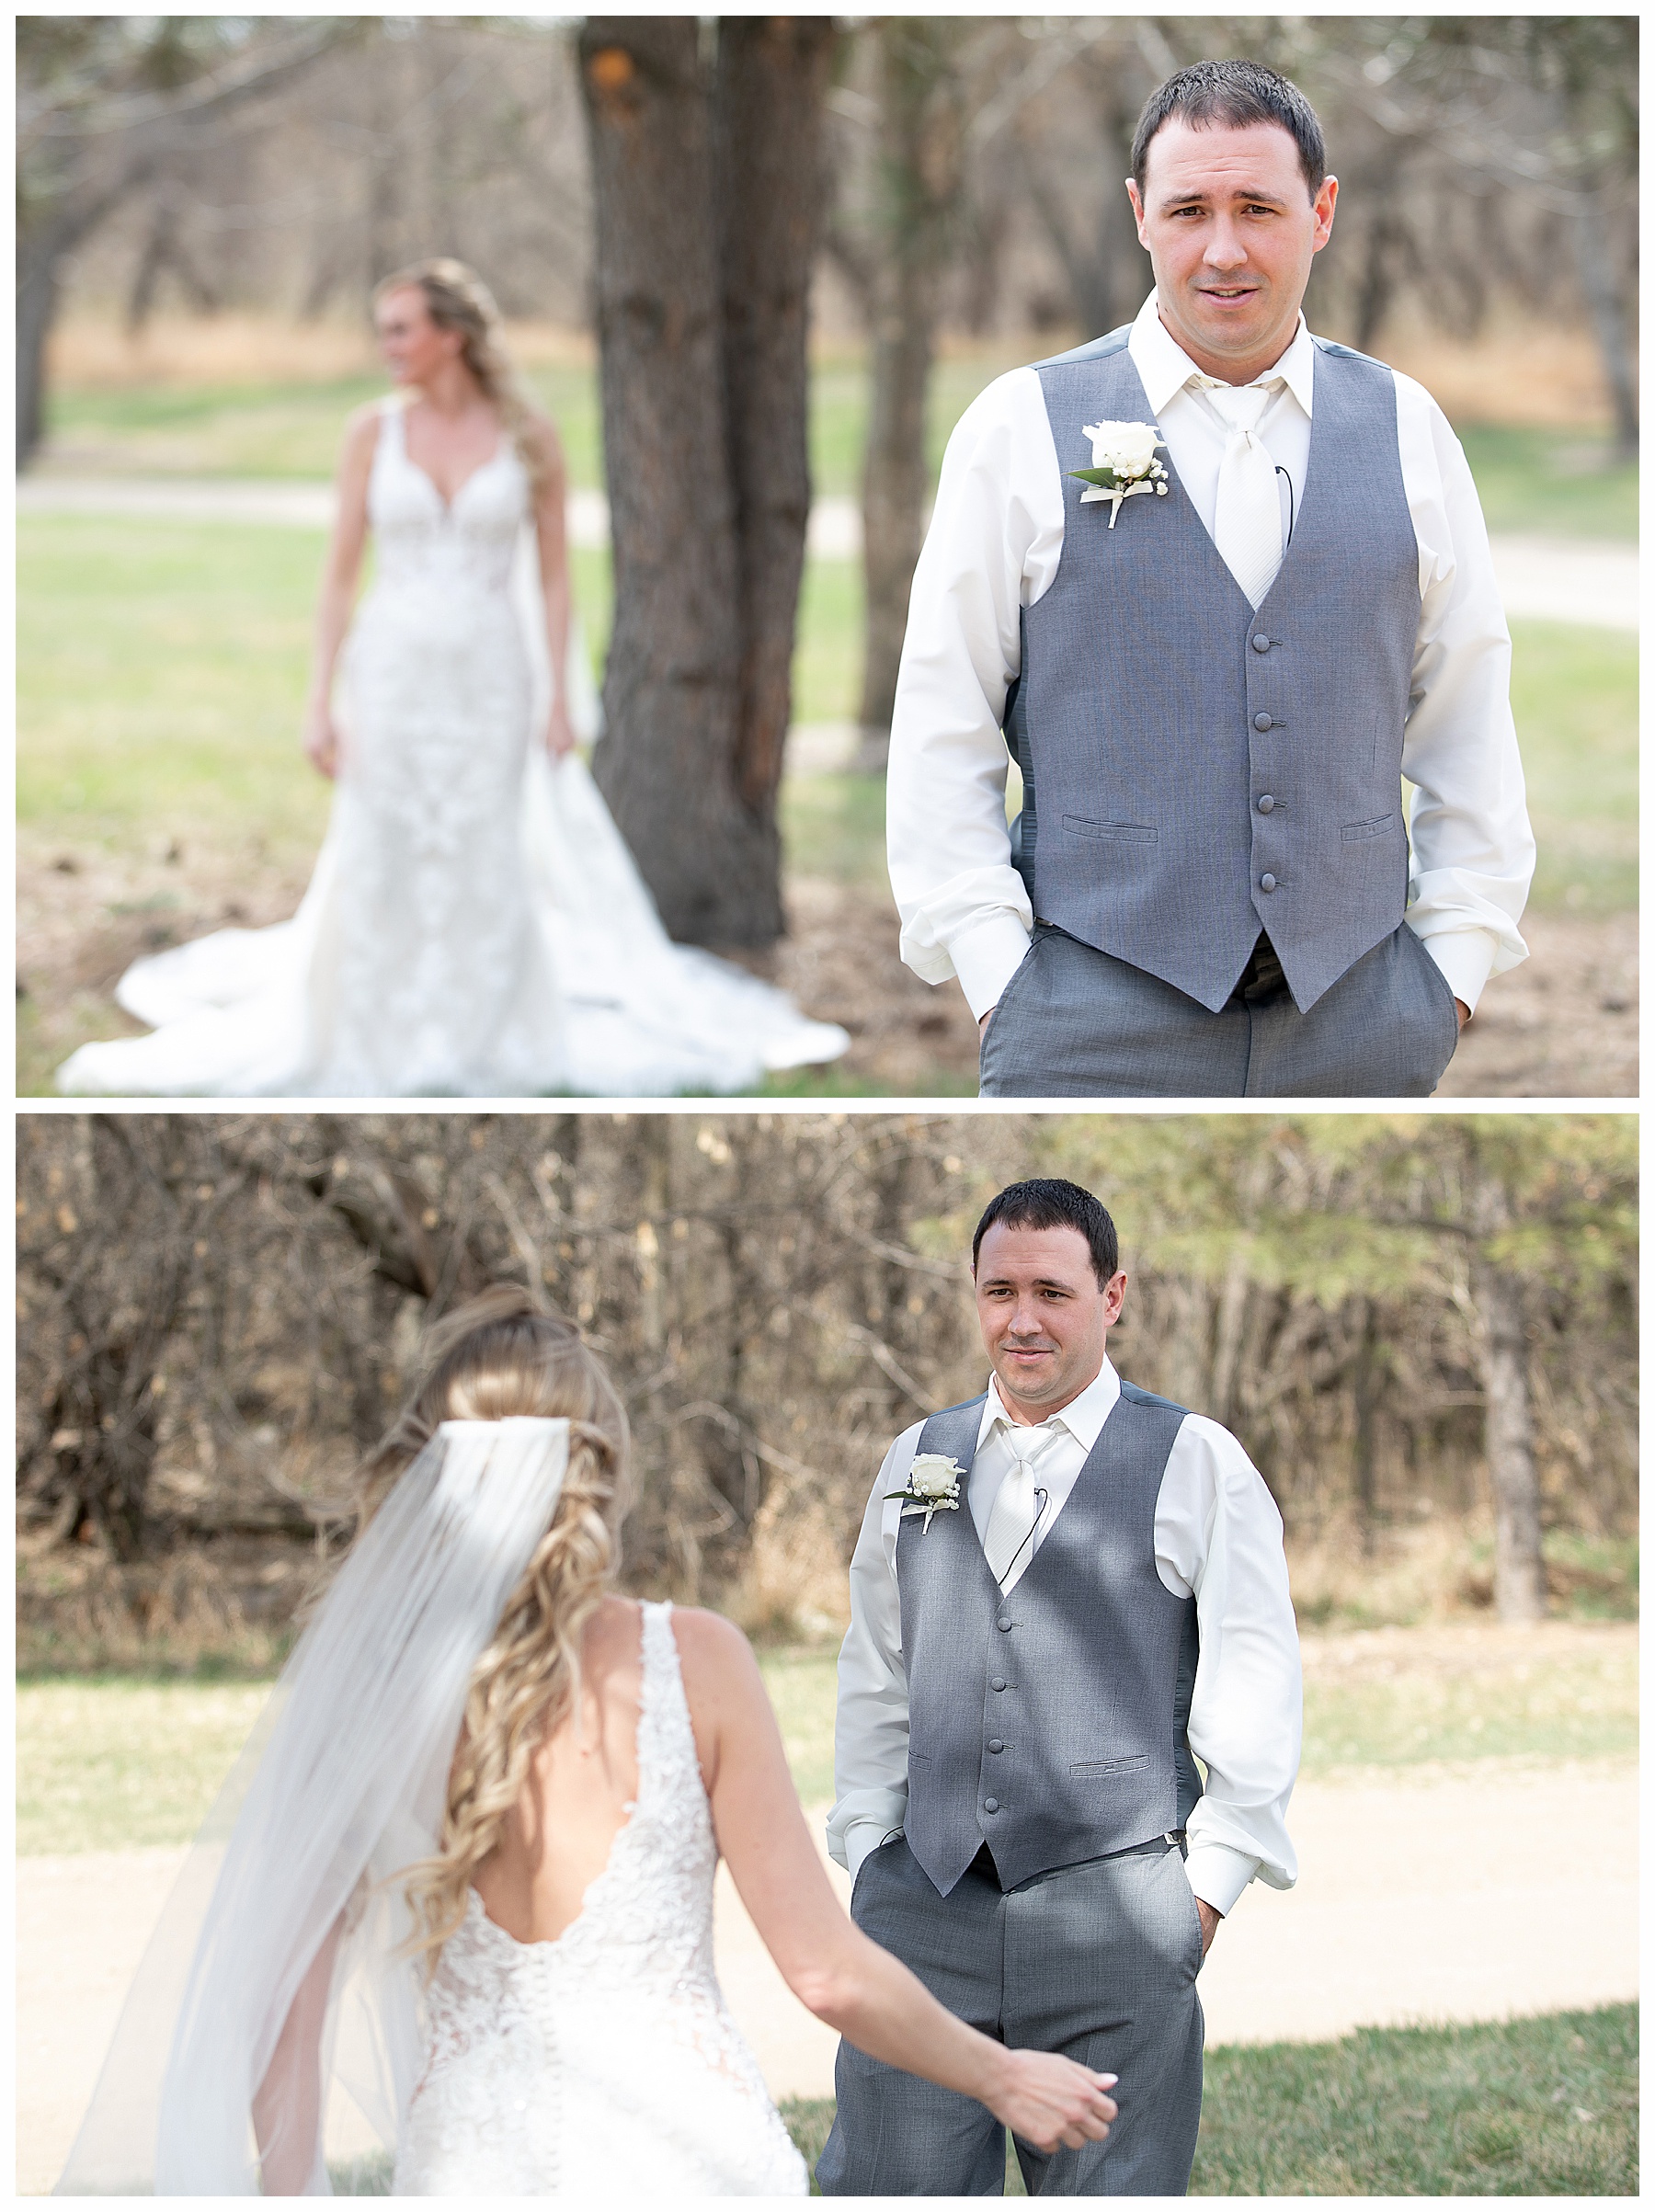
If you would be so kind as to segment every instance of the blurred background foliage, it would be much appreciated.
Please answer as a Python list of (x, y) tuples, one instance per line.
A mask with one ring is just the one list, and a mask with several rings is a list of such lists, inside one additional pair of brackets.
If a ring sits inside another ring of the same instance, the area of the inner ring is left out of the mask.
[(647, 1115), (25, 1117), (18, 1127), (19, 1648), (26, 1666), (268, 1663), (349, 1527), (355, 1466), (412, 1385), (426, 1323), (491, 1279), (527, 1279), (587, 1328), (630, 1406), (643, 1492), (626, 1540), (632, 1587), (722, 1605), (758, 1634), (829, 1636), (843, 1620), (846, 1562), (881, 1454), (907, 1423), (982, 1388), (983, 1363), (964, 1260), (977, 1211), (997, 1186), (1029, 1173), (1069, 1173), (1117, 1213), (1132, 1287), (1112, 1351), (1123, 1373), (1233, 1427), (1282, 1506), (1302, 1619), (1356, 1625), (1509, 1613), (1496, 1479), (1519, 1431), (1535, 1485), (1543, 1606), (1582, 1620), (1636, 1612), (1635, 1122), (1625, 1116), (1048, 1116), (744, 1114), (691, 1112)]

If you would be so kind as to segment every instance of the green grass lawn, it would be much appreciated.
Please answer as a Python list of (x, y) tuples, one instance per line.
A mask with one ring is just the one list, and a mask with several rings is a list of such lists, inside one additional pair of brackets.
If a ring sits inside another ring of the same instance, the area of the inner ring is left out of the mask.
[[(197, 831), (253, 838), (279, 856), (313, 850), (326, 812), (326, 792), (299, 758), (296, 730), (307, 677), (310, 622), (322, 552), (320, 533), (272, 527), (29, 514), (18, 522), (18, 811), (23, 825), (46, 836), (127, 842)], [(1636, 903), (1637, 646), (1634, 638), (1548, 623), (1516, 624), (1513, 699), (1542, 856), (1535, 904), (1605, 912)], [(805, 574), (795, 667), (795, 713), (805, 723), (848, 721), (857, 706), (861, 575), (855, 563), (811, 562)], [(881, 881), (882, 810), (876, 783), (835, 777), (790, 797), (786, 815), (793, 864), (855, 881)], [(595, 657), (605, 648), (611, 615), (608, 557), (586, 551), (574, 555), (576, 593)]]
[[(17, 1852), (24, 1855), (184, 1842), (194, 1834), (268, 1693), (265, 1682), (108, 1677), (24, 1679), (17, 1693)], [(1636, 1636), (1614, 1629), (1584, 1647), (1545, 1648), (1531, 1663), (1499, 1651), (1454, 1672), (1397, 1646), (1396, 1671), (1341, 1682), (1313, 1662), (1307, 1672), (1304, 1773), (1310, 1779), (1350, 1767), (1387, 1768), (1489, 1758), (1635, 1757), (1638, 1742)], [(836, 1648), (767, 1648), (759, 1659), (802, 1801), (810, 1807), (831, 1802)]]
[[(1190, 2194), (1264, 2196), (1606, 2195), (1638, 2194), (1638, 2012), (1629, 2004), (1499, 2024), (1439, 2029), (1364, 2030), (1328, 2044), (1223, 2047), (1206, 2055), (1203, 2111)], [(793, 2139), (812, 2166), (827, 2139), (833, 2101), (793, 2099), (782, 2107)], [(1006, 2195), (1025, 2195), (1020, 2171), (1009, 2149)]]
[[(86, 472), (314, 480), (333, 475), (346, 419), (352, 410), (384, 394), (387, 380), (374, 375), (297, 383), (162, 384), (115, 389), (58, 386), (48, 395), (48, 450), (65, 450)], [(596, 369), (574, 368), (530, 371), (523, 382), (560, 428), (572, 486), (596, 489), (602, 485), (599, 408)]]
[(1539, 910), (1602, 914), (1636, 908), (1638, 884), (1637, 719), (1638, 643), (1632, 633), (1527, 621), (1513, 623), (1512, 704), (1537, 846), (1537, 866), (1530, 904)]

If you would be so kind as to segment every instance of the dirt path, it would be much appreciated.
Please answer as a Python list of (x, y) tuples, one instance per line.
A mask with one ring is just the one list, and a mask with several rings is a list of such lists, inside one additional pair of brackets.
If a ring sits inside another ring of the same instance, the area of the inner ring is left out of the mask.
[[(66, 473), (26, 476), (17, 485), (18, 511), (113, 515), (325, 529), (333, 525), (334, 488), (325, 482), (93, 476)], [(1493, 537), (1490, 547), (1507, 614), (1637, 631), (1638, 621), (1637, 547), (1616, 542), (1519, 536)], [(860, 502), (841, 496), (817, 498), (809, 514), (809, 550), (817, 559), (860, 559), (862, 534)], [(570, 494), (566, 521), (571, 543), (587, 549), (606, 546), (610, 538), (608, 501), (601, 492), (585, 488)]]
[[(1290, 1816), (1302, 1876), (1290, 1894), (1252, 1886), (1220, 1934), (1201, 1983), (1210, 2044), (1319, 2039), (1364, 2024), (1482, 2020), (1627, 2000), (1637, 1995), (1637, 1772), (1629, 1761), (1538, 1765), (1490, 1760), (1452, 1771), (1414, 1769), (1300, 1785)], [(17, 1868), (17, 2189), (28, 2195), (50, 2191), (88, 2098), (126, 1987), (184, 1854), (166, 1850), (20, 1860)], [(721, 1867), (717, 1895), (716, 1956), (730, 2007), (756, 2050), (773, 2094), (831, 2095), (835, 2039), (786, 1990)], [(829, 1869), (841, 1896), (849, 1893), (842, 1873)]]

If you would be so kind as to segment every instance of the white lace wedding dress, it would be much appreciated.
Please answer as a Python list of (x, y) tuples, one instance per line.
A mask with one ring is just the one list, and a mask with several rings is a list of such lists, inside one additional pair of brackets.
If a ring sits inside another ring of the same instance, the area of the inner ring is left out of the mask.
[(304, 899), (292, 920), (257, 931), (229, 929), (133, 963), (117, 986), (117, 1000), (153, 1033), (81, 1047), (57, 1073), (60, 1090), (109, 1095), (392, 1096), (658, 1095), (750, 1089), (764, 1071), (833, 1059), (850, 1042), (842, 1028), (808, 1020), (784, 994), (708, 953), (671, 943), (598, 791), (577, 758), (552, 764), (540, 744), (521, 568), (531, 502), (527, 475), (508, 439), (445, 503), (429, 476), (407, 458), (400, 406), (382, 408), (368, 499), (378, 567), (341, 656), (340, 714), (344, 753), (328, 834)]
[(807, 2195), (807, 2172), (766, 2092), (754, 2058), (727, 2014), (713, 1967), (713, 1887), (717, 1856), (668, 1605), (644, 1605), (643, 1691), (637, 1741), (638, 1798), (577, 1918), (555, 1941), (521, 1944), (488, 1919), (474, 1890), (461, 1927), (444, 1947), (428, 1995), (427, 2058), (398, 2150), (393, 2195), (583, 2195), (595, 2203), (637, 2198), (666, 2205), (690, 2195)]

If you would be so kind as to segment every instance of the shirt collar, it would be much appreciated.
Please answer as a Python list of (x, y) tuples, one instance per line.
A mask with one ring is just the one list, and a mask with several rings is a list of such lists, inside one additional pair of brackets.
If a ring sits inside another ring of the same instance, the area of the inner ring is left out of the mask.
[[(1169, 332), (1158, 314), (1157, 291), (1152, 289), (1133, 325), (1128, 349), (1155, 416), (1184, 387), (1190, 378), (1203, 373)], [(1281, 376), (1307, 418), (1312, 415), (1315, 348), (1301, 311), (1294, 338), (1278, 360), (1263, 375)]]
[[(1064, 1427), (1085, 1452), (1090, 1453), (1120, 1395), (1120, 1382), (1106, 1354), (1099, 1374), (1090, 1385), (1050, 1420)], [(998, 1425), (1009, 1429), (1022, 1424), (1012, 1423), (999, 1392), (997, 1379), (990, 1377), (977, 1440), (979, 1451)]]

